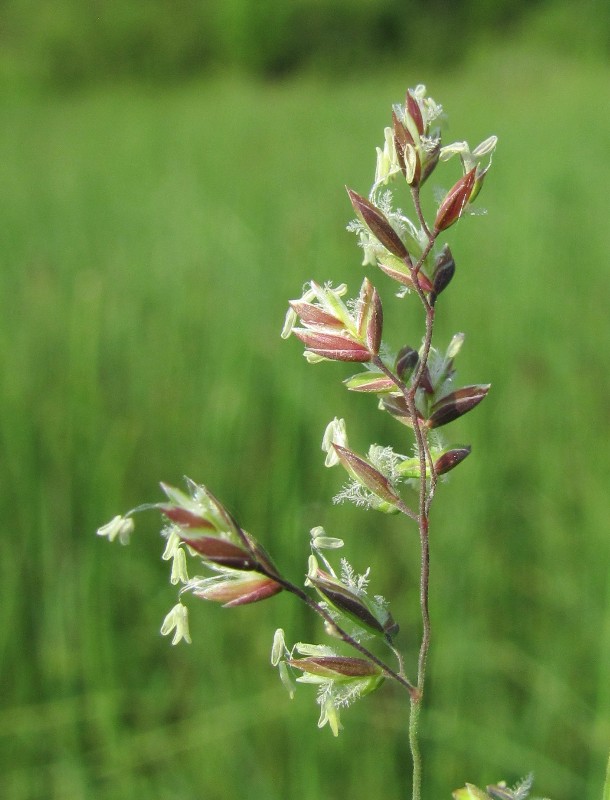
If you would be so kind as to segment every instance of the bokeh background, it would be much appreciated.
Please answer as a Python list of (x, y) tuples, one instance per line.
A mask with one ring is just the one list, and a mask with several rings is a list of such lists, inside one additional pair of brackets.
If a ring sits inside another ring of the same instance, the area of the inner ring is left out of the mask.
[[(474, 452), (439, 493), (433, 516), (431, 603), (434, 631), (423, 739), (427, 798), (445, 798), (466, 780), (482, 784), (535, 771), (538, 790), (556, 800), (599, 798), (610, 740), (609, 356), (610, 8), (604, 1), (444, 0), (5, 0), (0, 5), (0, 358), (0, 512), (0, 797), (7, 800), (260, 800), (407, 797), (410, 768), (405, 732), (406, 698), (391, 685), (346, 712), (340, 739), (316, 728), (317, 708), (307, 686), (290, 703), (268, 661), (273, 630), (281, 624), (291, 641), (322, 639), (319, 625), (286, 597), (232, 611), (190, 602), (193, 645), (174, 648), (157, 631), (175, 596), (160, 555), (157, 518), (142, 516), (131, 547), (111, 546), (93, 535), (100, 524), (141, 502), (159, 499), (158, 479), (178, 484), (184, 474), (209, 485), (297, 582), (305, 571), (309, 528), (318, 523), (347, 540), (346, 554), (358, 569), (372, 566), (375, 590), (391, 598), (412, 666), (419, 641), (416, 537), (397, 520), (329, 504), (343, 477), (322, 467), (321, 433), (333, 415), (347, 418), (352, 446), (362, 452), (372, 440), (406, 449), (405, 433), (368, 400), (341, 388), (350, 366), (305, 364), (298, 342), (278, 339), (287, 302), (307, 279), (346, 281), (355, 291), (363, 278), (360, 254), (345, 227), (352, 215), (343, 185), (367, 192), (390, 106), (421, 81), (450, 115), (445, 141), (500, 136), (497, 156), (480, 200), (489, 215), (466, 218), (448, 233), (459, 271), (441, 301), (437, 337), (441, 348), (458, 329), (468, 337), (458, 366), (464, 383), (491, 382), (494, 390), (476, 412), (453, 424), (453, 440), (472, 443)], [(417, 342), (422, 327), (417, 303), (393, 300), (389, 279), (371, 274), (386, 299), (386, 320), (397, 345)], [(456, 178), (453, 163), (431, 182), (447, 189)]]

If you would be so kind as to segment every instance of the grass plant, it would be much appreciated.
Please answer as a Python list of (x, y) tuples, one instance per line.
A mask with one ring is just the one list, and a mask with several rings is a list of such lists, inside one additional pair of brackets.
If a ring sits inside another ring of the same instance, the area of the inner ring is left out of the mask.
[[(310, 640), (312, 624), (280, 596), (273, 605), (242, 609), (257, 629), (245, 643), (243, 618), (210, 607), (192, 621), (194, 645), (178, 657), (152, 635), (168, 605), (163, 572), (144, 544), (102, 557), (90, 533), (100, 520), (152, 493), (159, 475), (176, 484), (184, 472), (202, 480), (213, 474), (213, 489), (287, 564), (314, 515), (332, 530), (338, 511), (326, 507), (335, 482), (321, 475), (310, 431), (323, 430), (330, 407), (347, 417), (356, 400), (322, 374), (283, 354), (277, 334), (286, 302), (304, 275), (324, 280), (331, 264), (335, 278), (359, 284), (350, 235), (337, 235), (351, 214), (342, 184), (368, 185), (368, 155), (387, 105), (400, 95), (410, 75), (373, 76), (355, 85), (300, 82), (265, 85), (220, 81), (154, 93), (130, 86), (53, 99), (16, 101), (2, 108), (0, 182), (3, 199), (0, 353), (2, 359), (0, 501), (6, 528), (0, 562), (1, 769), (6, 800), (177, 798), (363, 797), (404, 784), (405, 761), (394, 751), (399, 720), (391, 696), (359, 709), (337, 744), (311, 730), (308, 698), (278, 704), (275, 674), (263, 681), (257, 666), (268, 657), (267, 631), (288, 622)], [(493, 224), (480, 225), (473, 240), (457, 231), (453, 251), (460, 265), (476, 264), (480, 274), (451, 287), (446, 318), (462, 320), (468, 338), (486, 347), (462, 354), (461, 375), (482, 375), (494, 384), (494, 397), (465, 423), (476, 457), (465, 462), (436, 507), (434, 554), (440, 591), (431, 593), (431, 610), (442, 646), (430, 657), (430, 710), (422, 729), (430, 797), (473, 776), (483, 784), (503, 773), (510, 780), (530, 769), (554, 800), (599, 796), (610, 730), (610, 593), (608, 580), (606, 402), (608, 336), (606, 304), (608, 121), (599, 107), (609, 70), (512, 48), (486, 55), (455, 76), (430, 76), (428, 84), (466, 123), (465, 138), (480, 140), (492, 118), (503, 149), (481, 201), (491, 209)], [(393, 535), (385, 521), (372, 516), (358, 543), (389, 596), (397, 584), (413, 587), (400, 614), (407, 629), (418, 575), (391, 568), (376, 551), (379, 538)], [(359, 769), (335, 771), (357, 751)], [(321, 404), (303, 403), (305, 385)], [(360, 713), (367, 721), (370, 742), (361, 736)], [(377, 436), (383, 441), (386, 422), (379, 414)]]

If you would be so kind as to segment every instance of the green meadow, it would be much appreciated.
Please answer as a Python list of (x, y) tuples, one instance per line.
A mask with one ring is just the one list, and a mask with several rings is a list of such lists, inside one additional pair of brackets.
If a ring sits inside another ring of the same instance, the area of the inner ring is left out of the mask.
[[(418, 646), (418, 543), (415, 529), (397, 519), (330, 504), (344, 477), (324, 468), (320, 440), (327, 421), (344, 416), (354, 449), (364, 451), (372, 441), (410, 449), (408, 433), (363, 396), (346, 392), (340, 382), (355, 371), (345, 364), (306, 365), (299, 342), (279, 338), (288, 298), (298, 297), (306, 279), (345, 281), (355, 293), (365, 273), (355, 241), (344, 227), (353, 215), (343, 186), (367, 192), (391, 107), (409, 86), (423, 81), (450, 116), (444, 141), (500, 136), (493, 168), (478, 202), (489, 213), (465, 218), (447, 233), (457, 262), (456, 278), (439, 302), (436, 342), (442, 349), (457, 330), (467, 334), (457, 371), (464, 383), (493, 383), (482, 406), (447, 429), (455, 442), (472, 443), (473, 454), (440, 489), (433, 513), (431, 601), (433, 640), (423, 740), (426, 798), (440, 800), (467, 780), (479, 785), (535, 771), (537, 792), (556, 800), (599, 799), (610, 742), (609, 332), (608, 295), (610, 136), (608, 64), (516, 45), (474, 55), (457, 69), (427, 74), (390, 68), (336, 81), (311, 74), (269, 83), (227, 76), (164, 87), (122, 84), (62, 94), (8, 98), (0, 110), (0, 360), (0, 506), (4, 530), (0, 542), (0, 797), (4, 800), (320, 800), (406, 797), (410, 764), (405, 732), (406, 698), (390, 684), (345, 712), (341, 737), (318, 730), (314, 692), (304, 685), (291, 703), (268, 660), (273, 631), (282, 625), (289, 641), (323, 641), (321, 627), (286, 596), (231, 611), (189, 600), (193, 644), (171, 647), (158, 628), (176, 599), (161, 552), (156, 515), (140, 515), (128, 549), (95, 537), (96, 527), (141, 502), (160, 500), (159, 479), (179, 485), (184, 474), (209, 486), (298, 582), (305, 573), (309, 528), (320, 524), (347, 541), (345, 554), (360, 572), (371, 565), (374, 590), (389, 598), (413, 672)], [(383, 294), (387, 333), (393, 345), (418, 344), (423, 324), (414, 298), (398, 301), (385, 275), (368, 274)], [(446, 189), (458, 178), (451, 161), (431, 182)]]

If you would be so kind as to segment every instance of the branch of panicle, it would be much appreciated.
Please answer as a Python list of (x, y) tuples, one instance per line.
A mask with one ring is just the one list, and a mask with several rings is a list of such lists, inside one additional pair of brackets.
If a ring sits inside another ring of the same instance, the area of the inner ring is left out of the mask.
[[(342, 628), (325, 608), (314, 600), (302, 589), (277, 573), (268, 574), (287, 591), (297, 597), (322, 618), (330, 631), (343, 641), (381, 669), (384, 674), (398, 683), (409, 692), (411, 699), (415, 698), (418, 693), (416, 687), (403, 675), (402, 659), (398, 658), (401, 671), (397, 672)], [(395, 648), (391, 646), (392, 651), (396, 654)]]

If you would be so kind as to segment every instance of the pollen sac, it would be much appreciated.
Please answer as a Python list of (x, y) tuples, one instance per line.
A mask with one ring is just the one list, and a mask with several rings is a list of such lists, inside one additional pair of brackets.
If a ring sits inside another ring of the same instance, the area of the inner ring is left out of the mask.
[(464, 387), (449, 394), (442, 398), (432, 406), (432, 412), (427, 421), (428, 428), (437, 428), (449, 423), (470, 411), (484, 399), (489, 391), (490, 385), (476, 385)]
[(390, 253), (401, 259), (410, 258), (406, 247), (397, 233), (381, 210), (368, 200), (348, 188), (348, 193), (355, 212), (361, 221)]
[(408, 184), (413, 187), (418, 187), (421, 181), (421, 162), (419, 153), (415, 146), (410, 144), (405, 145), (403, 160), (405, 165), (405, 177)]
[(469, 201), (475, 183), (476, 167), (475, 167), (464, 176), (451, 188), (442, 202), (437, 213), (434, 226), (436, 231), (441, 231), (446, 229), (456, 222), (462, 214), (465, 207)]

